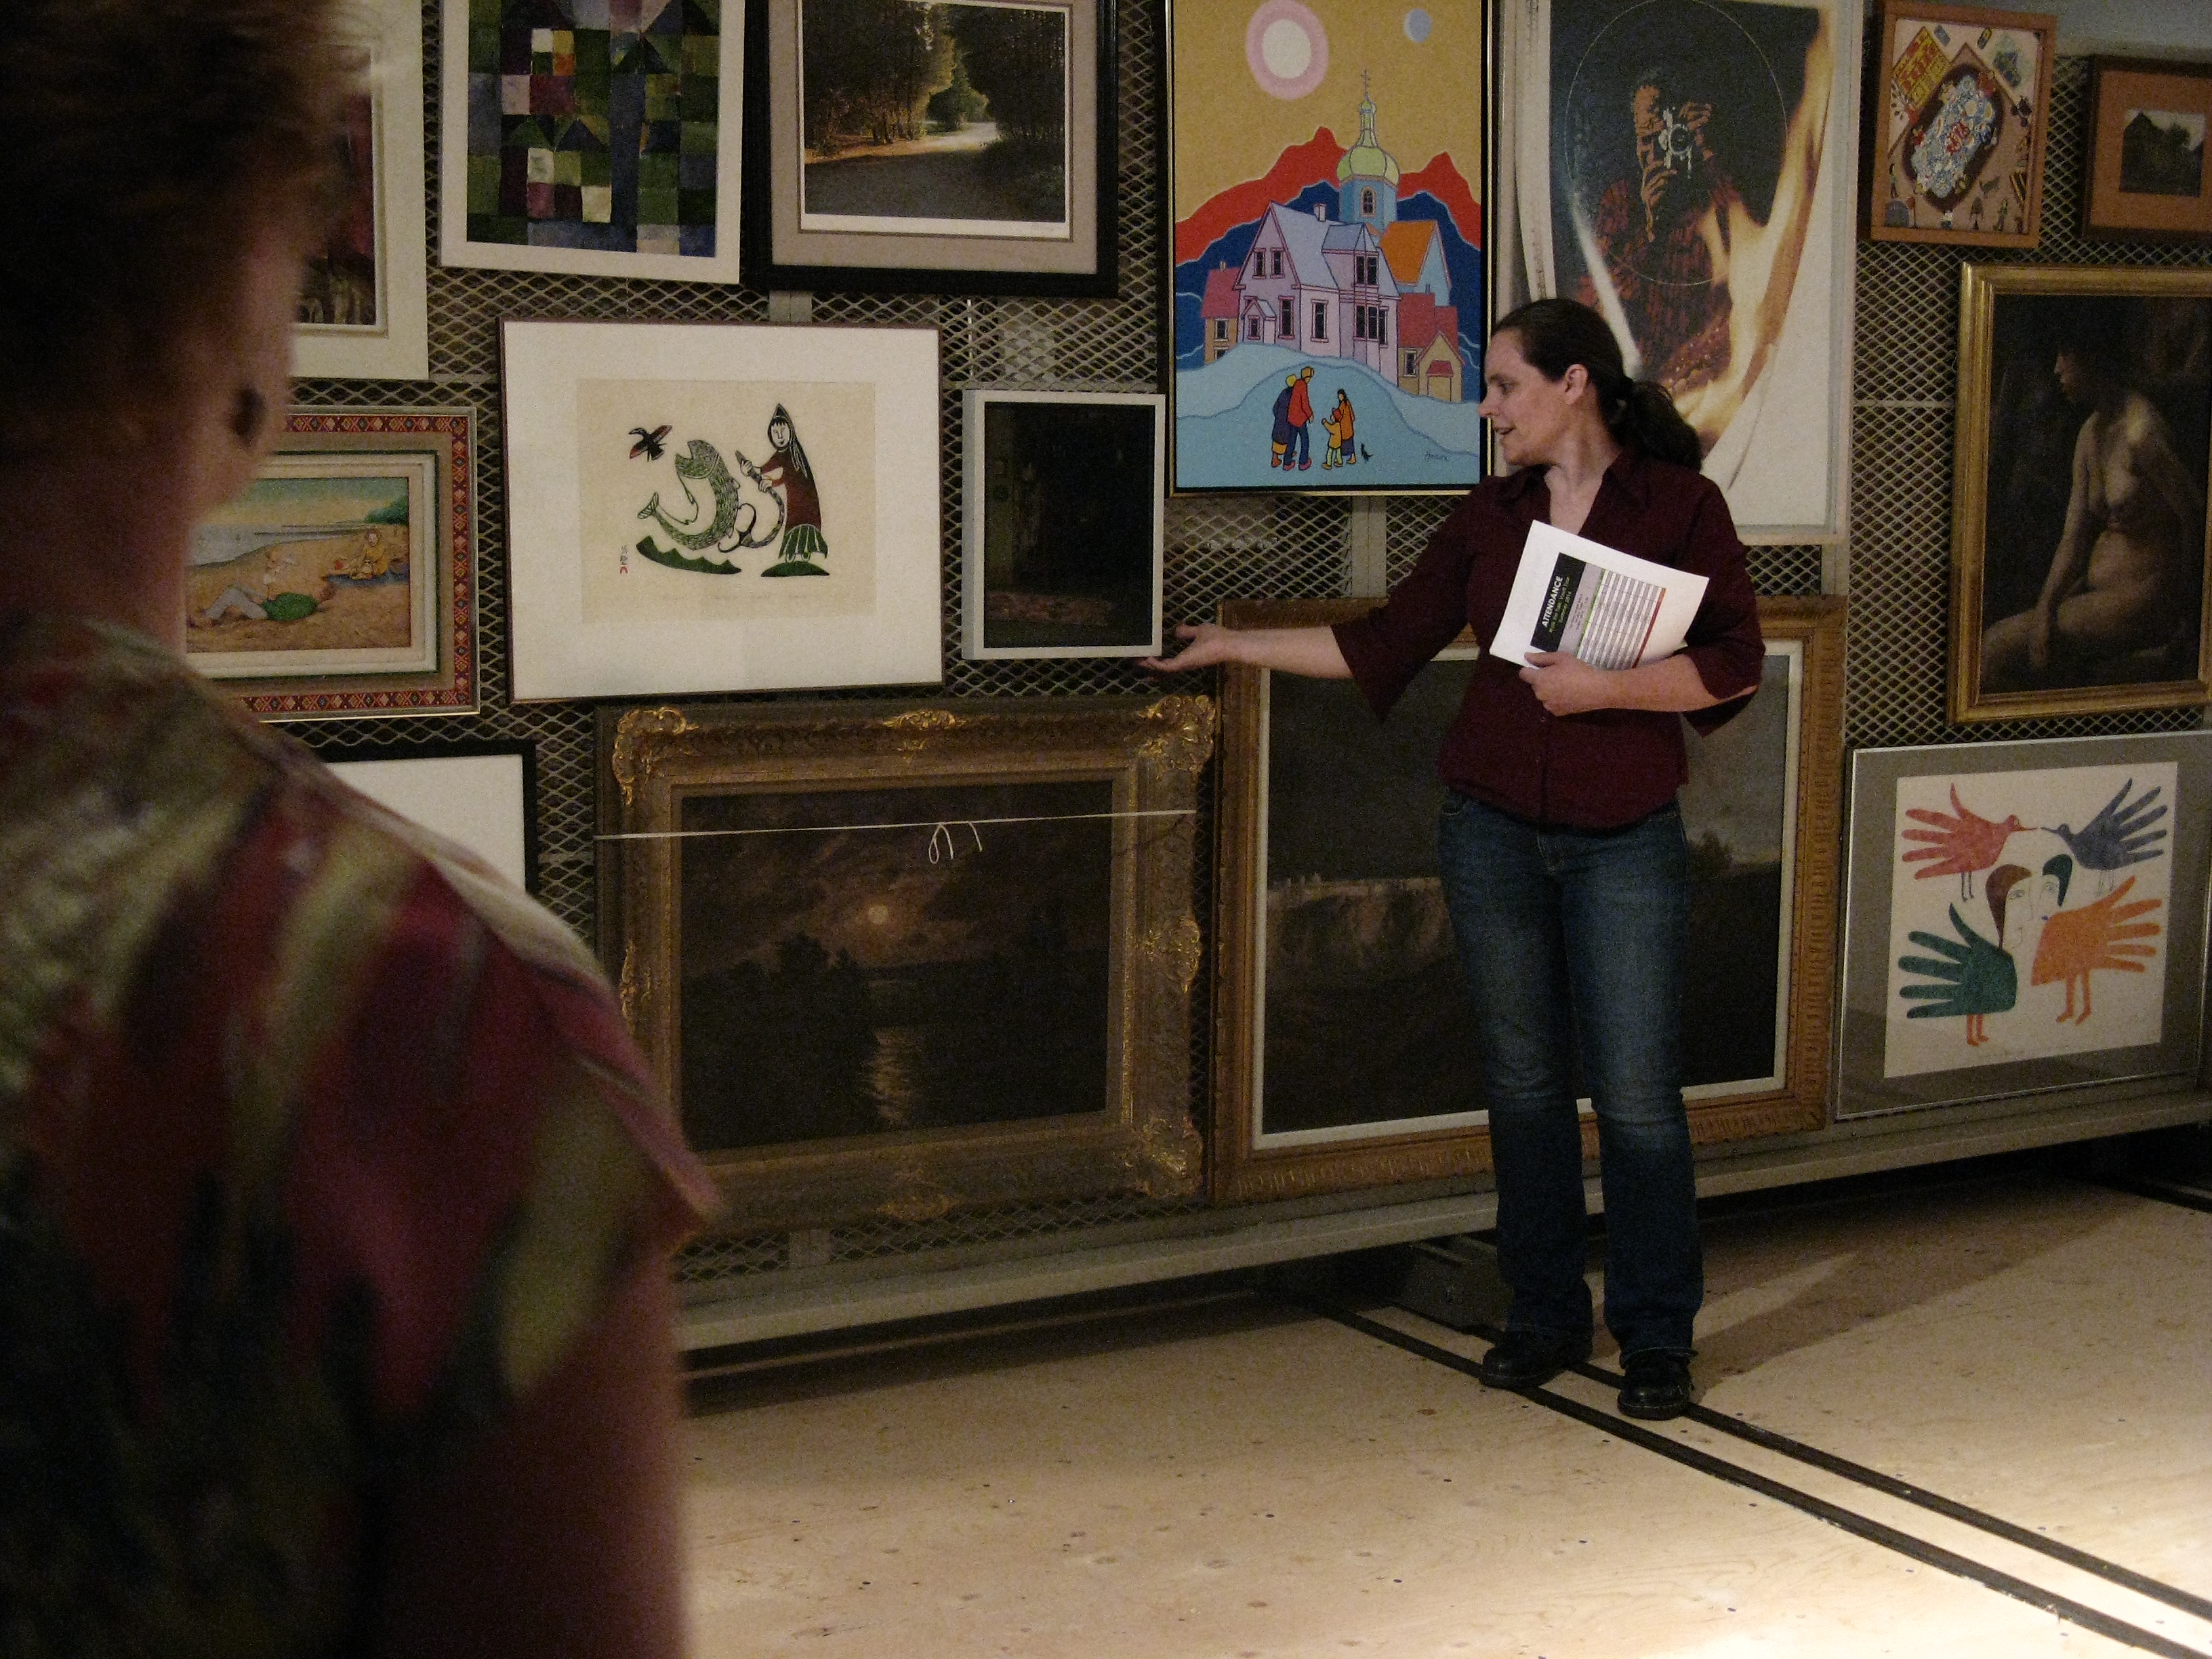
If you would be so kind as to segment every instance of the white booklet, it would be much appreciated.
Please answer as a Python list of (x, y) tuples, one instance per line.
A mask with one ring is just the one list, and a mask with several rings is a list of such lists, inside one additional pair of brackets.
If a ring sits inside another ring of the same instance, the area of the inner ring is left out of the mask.
[(1641, 559), (1538, 521), (1530, 526), (1518, 570), (1491, 651), (1508, 662), (1525, 663), (1529, 651), (1565, 652), (1595, 667), (1613, 671), (1658, 661), (1680, 649), (1707, 588), (1707, 578)]

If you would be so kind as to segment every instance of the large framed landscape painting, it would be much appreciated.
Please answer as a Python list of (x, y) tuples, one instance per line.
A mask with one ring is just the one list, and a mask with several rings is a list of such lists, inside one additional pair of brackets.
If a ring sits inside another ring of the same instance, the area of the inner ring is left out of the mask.
[(520, 700), (936, 683), (941, 678), (938, 337), (933, 329), (510, 321), (501, 325), (514, 694)]
[(1846, 483), (1861, 7), (1857, 0), (1500, 0), (1506, 72), (1500, 82), (1498, 185), (1492, 211), (1498, 311), (1555, 294), (1583, 301), (1607, 317), (1632, 374), (1662, 383), (1700, 437), (1706, 474), (1722, 487), (1746, 540), (1793, 543), (1839, 539)]
[(477, 707), (473, 416), (467, 409), (298, 409), (287, 414), (284, 434), (252, 486), (195, 527), (186, 577), (185, 656), (195, 670), (228, 686), (253, 713), (272, 720), (470, 713)]
[(439, 260), (445, 264), (625, 278), (736, 282), (739, 276), (744, 0), (443, 0)]
[[(1474, 1030), (1436, 866), (1437, 752), (1480, 655), (1466, 637), (1426, 668), (1380, 726), (1352, 685), (1235, 667), (1224, 678), (1212, 1191), (1219, 1202), (1253, 1201), (1373, 1185), (1462, 1176), (1488, 1167), (1486, 1110), (1474, 1067)], [(1761, 690), (1735, 719), (1708, 738), (1690, 734), (1690, 776), (1680, 797), (1694, 878), (1687, 982), (1702, 988), (1684, 1012), (1684, 1071), (1693, 1133), (1701, 1143), (1819, 1126), (1824, 1120), (1834, 945), (1844, 602), (1835, 599), (1763, 599), (1768, 653)], [(1242, 601), (1223, 608), (1231, 627), (1305, 626), (1360, 615), (1369, 601)]]
[(1481, 366), (1487, 299), (1482, 216), (1487, 76), (1486, 8), (1474, 0), (1409, 9), (1338, 0), (1172, 0), (1169, 15), (1169, 162), (1173, 277), (1164, 334), (1171, 394), (1171, 485), (1176, 491), (1394, 492), (1466, 489), (1484, 475)]
[(2030, 1097), (2132, 1079), (2195, 1078), (2201, 1056), (2207, 863), (2212, 856), (2212, 732), (2194, 732), (1861, 750), (1853, 757), (1838, 1117), (1859, 1117), (2002, 1097)]
[(913, 291), (1107, 296), (1115, 293), (1115, 33), (1111, 0), (754, 0), (750, 9), (746, 273), (753, 285), (771, 289)]
[(2212, 694), (2212, 520), (2207, 514), (2208, 463), (2212, 463), (2212, 271), (1972, 264), (1963, 266), (1954, 480), (1948, 718), (1964, 723), (2199, 705)]
[(1191, 904), (1197, 781), (1212, 752), (1215, 712), (1206, 698), (1175, 697), (902, 707), (860, 703), (601, 711), (602, 938), (631, 1026), (693, 1146), (715, 1171), (730, 1201), (720, 1224), (738, 1231), (826, 1225), (873, 1215), (927, 1219), (951, 1209), (1133, 1191), (1165, 1197), (1197, 1190), (1202, 1165), (1192, 1100), (1191, 991), (1202, 956)]

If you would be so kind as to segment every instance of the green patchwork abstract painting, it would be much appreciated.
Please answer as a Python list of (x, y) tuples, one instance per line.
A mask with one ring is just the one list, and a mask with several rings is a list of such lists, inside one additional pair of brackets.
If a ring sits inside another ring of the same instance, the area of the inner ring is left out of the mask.
[(446, 0), (441, 256), (443, 264), (611, 276), (737, 281), (742, 33), (742, 0)]

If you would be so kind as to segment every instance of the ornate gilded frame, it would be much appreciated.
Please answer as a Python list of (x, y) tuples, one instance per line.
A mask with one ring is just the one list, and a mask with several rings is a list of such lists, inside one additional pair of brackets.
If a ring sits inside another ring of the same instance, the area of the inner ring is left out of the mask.
[(736, 1231), (821, 1226), (876, 1215), (917, 1222), (964, 1206), (1033, 1202), (1122, 1191), (1169, 1198), (1198, 1191), (1203, 1170), (1191, 1090), (1192, 993), (1203, 951), (1192, 908), (1198, 778), (1212, 752), (1217, 712), (1206, 697), (1181, 696), (933, 704), (708, 705), (600, 710), (601, 948), (618, 976), (624, 1013), (672, 1109), (679, 1111), (684, 842), (678, 831), (687, 798), (746, 793), (808, 793), (902, 787), (1109, 781), (1112, 796), (1108, 1091), (1097, 1110), (985, 1125), (878, 1133), (715, 1152), (707, 1158), (729, 1201), (720, 1224)]
[[(1260, 1201), (1387, 1184), (1462, 1180), (1490, 1169), (1488, 1132), (1478, 1112), (1425, 1129), (1393, 1130), (1386, 1121), (1355, 1139), (1265, 1146), (1258, 1131), (1259, 1043), (1265, 895), (1267, 672), (1238, 665), (1224, 670), (1217, 897), (1216, 1049), (1209, 1189), (1217, 1203)], [(1844, 600), (1833, 598), (1761, 599), (1761, 624), (1770, 645), (1795, 658), (1794, 857), (1789, 859), (1789, 945), (1777, 989), (1786, 1023), (1779, 1076), (1692, 1092), (1688, 1115), (1699, 1145), (1820, 1127), (1826, 1121), (1832, 985), (1837, 947)], [(1292, 627), (1329, 623), (1363, 614), (1370, 600), (1231, 601), (1221, 609), (1229, 627)], [(1584, 1119), (1585, 1155), (1595, 1155), (1595, 1123)]]
[(2197, 531), (2203, 551), (2196, 671), (2193, 678), (1995, 692), (1984, 687), (1984, 592), (1987, 586), (1989, 494), (1997, 301), (2013, 296), (2212, 301), (2212, 271), (1967, 264), (1962, 266), (1954, 457), (1948, 719), (1963, 724), (2191, 706), (2212, 699), (2212, 514)]

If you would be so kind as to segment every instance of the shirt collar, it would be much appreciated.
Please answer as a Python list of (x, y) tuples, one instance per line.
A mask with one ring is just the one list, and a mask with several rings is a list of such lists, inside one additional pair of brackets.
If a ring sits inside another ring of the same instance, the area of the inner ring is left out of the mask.
[[(1639, 446), (1632, 442), (1626, 445), (1607, 471), (1606, 478), (1626, 490), (1639, 507), (1650, 506), (1650, 460)], [(1507, 500), (1517, 501), (1535, 488), (1544, 487), (1545, 468), (1529, 465), (1503, 477), (1499, 489)]]

